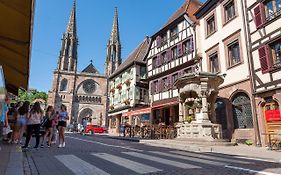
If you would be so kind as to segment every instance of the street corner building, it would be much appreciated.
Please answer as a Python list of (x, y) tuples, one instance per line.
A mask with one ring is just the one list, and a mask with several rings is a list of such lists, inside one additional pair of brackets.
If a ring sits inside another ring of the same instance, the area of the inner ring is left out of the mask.
[(66, 32), (63, 34), (61, 48), (58, 60), (57, 67), (53, 74), (53, 83), (52, 90), (49, 91), (48, 96), (48, 105), (54, 106), (56, 110), (59, 110), (61, 104), (67, 105), (67, 110), (69, 113), (70, 118), (68, 124), (76, 121), (81, 124), (83, 124), (83, 120), (86, 119), (95, 125), (104, 126), (105, 124), (106, 113), (107, 93), (107, 80), (106, 75), (100, 74), (93, 64), (93, 61), (83, 70), (81, 72), (77, 71), (77, 65), (78, 61), (77, 54), (78, 40), (76, 30), (76, 6), (75, 1), (73, 7), (69, 20)]

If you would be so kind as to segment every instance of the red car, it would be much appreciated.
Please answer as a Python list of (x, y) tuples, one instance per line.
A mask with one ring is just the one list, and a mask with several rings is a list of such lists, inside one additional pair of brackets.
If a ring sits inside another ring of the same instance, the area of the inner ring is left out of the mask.
[(84, 133), (94, 134), (95, 133), (103, 133), (107, 132), (107, 129), (106, 128), (95, 125), (87, 125), (85, 131), (84, 129)]

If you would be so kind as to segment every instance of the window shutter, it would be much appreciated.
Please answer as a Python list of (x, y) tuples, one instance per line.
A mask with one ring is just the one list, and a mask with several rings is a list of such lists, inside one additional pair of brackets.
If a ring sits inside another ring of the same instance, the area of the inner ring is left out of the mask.
[(150, 90), (150, 94), (153, 95), (153, 91), (154, 93), (153, 88), (153, 82), (150, 82), (149, 84)]
[(159, 47), (161, 46), (161, 37), (159, 36), (157, 36), (156, 41), (156, 46)]
[(254, 9), (254, 18), (257, 29), (261, 28), (263, 26), (264, 20), (264, 10), (263, 3), (261, 3), (255, 8)]
[(261, 46), (258, 50), (259, 56), (261, 67), (262, 72), (263, 74), (269, 72), (270, 68), (270, 64), (268, 50), (268, 45), (263, 45), (265, 46)]
[(168, 86), (170, 90), (173, 86), (172, 79), (172, 75), (169, 75), (168, 78)]
[(189, 53), (193, 52), (194, 50), (194, 44), (193, 37), (191, 37), (190, 40), (189, 49)]
[(169, 51), (168, 49), (166, 53), (167, 55), (167, 59), (169, 63), (171, 60), (172, 54), (171, 56), (172, 53), (170, 48)]
[(156, 65), (159, 67), (162, 65), (161, 54), (158, 54), (157, 57), (158, 64)]
[(183, 43), (180, 43), (177, 45), (178, 57), (181, 57), (183, 55), (182, 44)]

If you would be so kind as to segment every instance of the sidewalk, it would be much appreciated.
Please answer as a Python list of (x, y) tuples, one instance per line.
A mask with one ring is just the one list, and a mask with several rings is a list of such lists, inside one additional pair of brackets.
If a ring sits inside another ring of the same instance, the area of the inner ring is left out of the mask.
[(20, 147), (12, 144), (4, 143), (1, 140), (0, 142), (0, 155), (1, 159), (0, 164), (0, 175), (24, 175), (23, 159), (23, 155)]
[(214, 153), (225, 154), (234, 156), (238, 158), (241, 157), (249, 159), (261, 160), (281, 163), (281, 150), (269, 150), (265, 147), (248, 146), (243, 144), (239, 144), (238, 146), (230, 146), (230, 144), (221, 145), (216, 143), (216, 142), (212, 144), (212, 142), (199, 143), (193, 142), (195, 143), (188, 143), (187, 141), (183, 140), (173, 139), (175, 140), (169, 140), (164, 139), (160, 140), (140, 140), (140, 143), (147, 145), (159, 147), (163, 147), (168, 148), (181, 150), (186, 151), (198, 152), (207, 153)]

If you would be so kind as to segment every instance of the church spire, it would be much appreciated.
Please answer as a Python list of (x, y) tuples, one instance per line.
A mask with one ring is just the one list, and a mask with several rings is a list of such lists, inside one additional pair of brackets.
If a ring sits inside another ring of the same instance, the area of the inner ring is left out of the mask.
[(105, 75), (108, 76), (109, 76), (118, 68), (122, 61), (121, 58), (121, 44), (120, 40), (119, 31), (118, 16), (117, 7), (115, 7), (112, 29), (108, 43), (107, 48), (107, 53), (105, 67)]
[(110, 37), (110, 43), (113, 44), (119, 43), (120, 45), (119, 35), (119, 31), (118, 18), (118, 14), (117, 7), (115, 7), (114, 17), (113, 22), (112, 29)]
[(73, 36), (77, 37), (76, 36), (76, 0), (74, 0), (73, 3), (73, 5), (70, 17), (69, 16), (69, 20), (66, 33), (73, 34)]
[(74, 0), (72, 10), (69, 19), (66, 32), (63, 34), (62, 43), (58, 64), (58, 70), (69, 71), (76, 71), (77, 69), (77, 47), (78, 43), (76, 27), (76, 0)]

